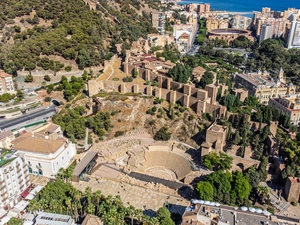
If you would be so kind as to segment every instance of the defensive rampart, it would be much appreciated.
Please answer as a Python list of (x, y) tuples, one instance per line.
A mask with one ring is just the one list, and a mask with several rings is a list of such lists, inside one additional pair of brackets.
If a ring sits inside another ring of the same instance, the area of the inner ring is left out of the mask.
[(161, 98), (168, 101), (172, 103), (180, 102), (182, 106), (192, 108), (197, 114), (208, 113), (212, 113), (215, 111), (219, 116), (225, 115), (226, 107), (218, 105), (210, 104), (212, 96), (205, 90), (199, 89), (187, 84), (183, 84), (178, 82), (173, 81), (173, 79), (162, 75), (159, 75), (147, 69), (142, 68), (131, 65), (127, 63), (124, 63), (124, 72), (128, 74), (132, 74), (136, 71), (138, 71), (138, 75), (143, 79), (147, 81), (148, 80), (152, 82), (157, 81), (157, 86), (144, 85), (127, 82), (111, 81), (94, 81), (96, 80), (89, 81), (88, 86), (89, 96), (93, 96), (101, 91), (111, 92), (113, 91), (117, 91), (123, 94), (132, 92), (133, 93), (139, 93), (147, 95)]

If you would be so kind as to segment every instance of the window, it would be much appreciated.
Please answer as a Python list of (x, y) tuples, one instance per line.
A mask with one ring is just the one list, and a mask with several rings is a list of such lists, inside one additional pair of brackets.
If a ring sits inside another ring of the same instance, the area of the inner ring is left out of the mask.
[(9, 175), (7, 175), (7, 179), (9, 179)]

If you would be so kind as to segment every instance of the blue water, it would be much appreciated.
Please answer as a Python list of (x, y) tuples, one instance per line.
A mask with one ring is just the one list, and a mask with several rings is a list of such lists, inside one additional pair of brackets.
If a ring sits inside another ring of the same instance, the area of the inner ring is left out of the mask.
[(210, 3), (210, 8), (214, 10), (219, 10), (231, 12), (244, 12), (261, 11), (262, 6), (263, 7), (268, 7), (275, 11), (283, 11), (287, 9), (288, 8), (295, 8), (300, 9), (300, 0), (222, 0), (224, 1), (218, 0), (209, 0), (205, 1), (197, 0), (185, 0), (178, 3), (181, 4), (187, 4), (194, 3), (192, 4), (201, 3)]

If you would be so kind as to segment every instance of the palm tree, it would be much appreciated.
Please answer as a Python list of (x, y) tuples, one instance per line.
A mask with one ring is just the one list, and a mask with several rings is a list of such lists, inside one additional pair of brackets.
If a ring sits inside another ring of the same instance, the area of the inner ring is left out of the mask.
[(65, 203), (67, 207), (66, 206), (67, 212), (68, 215), (69, 213), (69, 209), (70, 211), (70, 216), (72, 214), (72, 210), (71, 205), (72, 207), (71, 198), (70, 199), (69, 197), (65, 199)]
[(269, 190), (267, 186), (265, 186), (259, 185), (257, 189), (257, 192), (260, 198), (262, 203), (265, 203), (266, 196), (267, 198), (269, 195)]
[(89, 204), (87, 207), (87, 211), (85, 211), (89, 214), (90, 214), (94, 215), (95, 213), (95, 205), (93, 204)]
[(99, 206), (102, 196), (102, 194), (100, 190), (97, 190), (94, 194), (94, 200), (95, 200), (94, 204), (96, 205), (96, 214), (98, 211)]
[(133, 220), (135, 215), (135, 211), (136, 211), (134, 207), (131, 205), (127, 208), (127, 214), (129, 218), (130, 216), (131, 220), (131, 225), (133, 225)]

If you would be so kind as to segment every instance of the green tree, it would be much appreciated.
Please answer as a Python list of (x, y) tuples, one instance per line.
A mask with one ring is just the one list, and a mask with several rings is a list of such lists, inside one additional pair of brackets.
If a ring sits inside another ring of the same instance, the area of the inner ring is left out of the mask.
[(199, 195), (199, 199), (211, 201), (214, 199), (214, 189), (210, 182), (204, 181), (202, 181), (198, 183), (195, 189)]
[(23, 220), (19, 218), (12, 217), (8, 222), (7, 224), (10, 225), (23, 225)]
[(159, 222), (160, 225), (174, 225), (176, 224), (172, 221), (171, 216), (171, 214), (169, 210), (165, 207), (162, 207), (158, 209), (157, 214), (157, 218)]
[(206, 70), (201, 79), (200, 78), (199, 86), (203, 88), (204, 89), (206, 85), (213, 83), (214, 76), (213, 73), (207, 70)]
[(50, 80), (51, 82), (51, 79), (49, 75), (45, 75), (44, 78), (44, 80), (49, 82)]
[(27, 83), (29, 83), (33, 82), (33, 76), (30, 74), (28, 74), (25, 78), (25, 80), (23, 80)]

